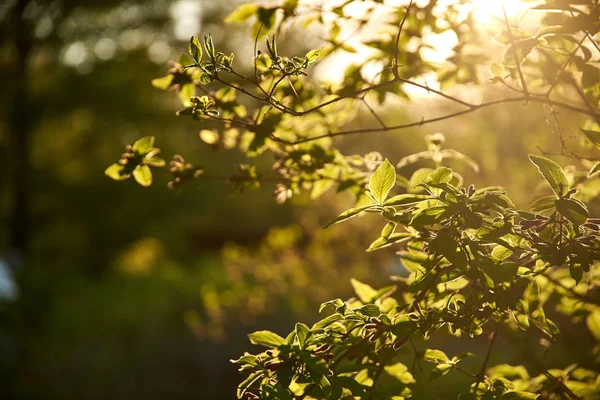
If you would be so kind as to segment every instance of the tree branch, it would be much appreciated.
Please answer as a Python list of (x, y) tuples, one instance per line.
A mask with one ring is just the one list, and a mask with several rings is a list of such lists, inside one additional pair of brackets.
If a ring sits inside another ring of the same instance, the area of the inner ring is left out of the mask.
[(497, 339), (499, 332), (504, 321), (500, 320), (494, 332), (483, 363), (481, 368), (477, 375), (477, 379), (475, 384), (473, 388), (473, 393), (476, 393), (477, 388), (479, 384), (483, 379), (486, 370), (488, 365), (492, 350)]

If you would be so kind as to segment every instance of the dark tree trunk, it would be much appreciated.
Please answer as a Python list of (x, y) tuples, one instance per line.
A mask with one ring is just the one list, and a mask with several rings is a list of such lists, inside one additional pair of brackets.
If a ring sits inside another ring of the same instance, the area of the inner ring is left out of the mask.
[(23, 12), (28, 2), (27, 0), (19, 0), (16, 5), (12, 16), (14, 40), (17, 52), (14, 73), (14, 95), (10, 112), (10, 157), (12, 161), (12, 197), (9, 221), (9, 245), (17, 264), (24, 256), (28, 245), (30, 234), (29, 206), (30, 196), (29, 178), (30, 174), (30, 140), (32, 123), (28, 115), (29, 102), (27, 90), (28, 84), (27, 80), (28, 58), (31, 46), (30, 28), (28, 22), (22, 19)]

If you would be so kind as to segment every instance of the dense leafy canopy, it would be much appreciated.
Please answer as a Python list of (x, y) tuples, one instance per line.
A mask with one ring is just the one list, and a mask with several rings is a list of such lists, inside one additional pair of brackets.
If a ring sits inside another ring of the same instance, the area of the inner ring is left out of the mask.
[[(600, 219), (590, 217), (586, 203), (600, 194), (589, 185), (598, 179), (597, 155), (579, 154), (566, 145), (557, 112), (586, 117), (580, 131), (594, 148), (600, 143), (600, 49), (596, 37), (600, 30), (600, 4), (593, 0), (573, 2), (554, 0), (528, 2), (528, 13), (536, 15), (527, 27), (517, 28), (503, 4), (492, 42), (485, 42), (471, 2), (412, 1), (394, 5), (387, 2), (351, 0), (322, 4), (289, 0), (273, 5), (243, 4), (228, 16), (226, 23), (253, 21), (252, 35), (256, 50), (252, 63), (238, 67), (233, 55), (218, 51), (210, 35), (190, 39), (189, 56), (172, 65), (168, 75), (153, 81), (154, 87), (176, 90), (184, 108), (177, 113), (201, 121), (200, 140), (219, 149), (240, 149), (250, 160), (266, 152), (273, 155), (272, 175), (260, 173), (254, 164), (240, 164), (238, 173), (224, 177), (242, 190), (257, 187), (261, 181), (274, 183), (274, 196), (279, 204), (306, 190), (315, 199), (331, 188), (354, 193), (357, 204), (331, 221), (330, 226), (367, 213), (379, 214), (384, 226), (367, 250), (372, 251), (394, 245), (407, 274), (393, 277), (393, 285), (378, 290), (353, 279), (356, 296), (348, 301), (334, 300), (322, 304), (323, 319), (311, 326), (299, 322), (286, 338), (269, 331), (251, 333), (250, 342), (269, 349), (256, 355), (246, 354), (234, 361), (246, 375), (237, 392), (239, 398), (283, 399), (324, 398), (402, 399), (410, 397), (416, 374), (396, 357), (408, 342), (414, 349), (414, 358), (432, 364), (429, 380), (459, 372), (473, 379), (459, 399), (596, 398), (600, 392), (598, 373), (577, 364), (549, 371), (525, 348), (522, 366), (492, 365), (489, 357), (499, 336), (519, 347), (519, 332), (533, 330), (549, 344), (561, 339), (561, 325), (547, 317), (549, 307), (574, 323), (585, 320), (590, 335), (600, 338), (600, 306), (598, 264), (600, 260)], [(458, 161), (477, 171), (479, 166), (469, 157), (445, 146), (443, 134), (429, 135), (426, 150), (404, 158), (394, 164), (377, 152), (345, 156), (336, 144), (339, 137), (389, 132), (455, 118), (485, 108), (514, 103), (542, 103), (555, 121), (563, 155), (588, 162), (589, 169), (578, 175), (568, 174), (547, 155), (530, 155), (531, 168), (537, 168), (551, 195), (537, 199), (527, 210), (517, 208), (502, 188), (466, 185), (462, 176), (444, 165), (448, 159)], [(411, 98), (410, 86), (438, 96), (458, 107), (455, 111), (394, 126), (385, 125), (374, 106)], [(144, 187), (152, 183), (152, 169), (165, 166), (150, 136), (128, 146), (120, 161), (106, 169), (107, 176), (120, 181), (131, 176)], [(475, 373), (463, 368), (463, 360), (476, 356), (470, 353), (448, 354), (436, 349), (417, 350), (413, 338), (429, 338), (438, 331), (457, 336), (491, 335), (487, 353), (479, 355), (480, 367)], [(288, 54), (279, 44), (279, 37), (299, 20), (305, 28), (322, 24), (327, 36), (323, 46), (301, 55)], [(346, 66), (342, 82), (325, 86), (311, 78), (311, 68), (338, 53), (365, 52), (363, 64)], [(507, 87), (517, 94), (475, 103), (449, 94), (448, 89), (456, 85), (483, 85), (482, 75), (492, 84)], [(172, 187), (179, 187), (192, 179), (215, 178), (209, 168), (195, 167), (176, 154), (171, 162)], [(442, 65), (425, 57), (428, 35), (448, 33), (457, 38), (451, 54)], [(359, 106), (368, 108), (375, 120), (372, 127), (349, 130), (345, 128)], [(433, 160), (437, 169), (422, 168), (405, 177), (401, 168), (422, 160)], [(429, 74), (437, 79), (436, 87), (416, 81)], [(352, 7), (360, 7), (359, 17)]]

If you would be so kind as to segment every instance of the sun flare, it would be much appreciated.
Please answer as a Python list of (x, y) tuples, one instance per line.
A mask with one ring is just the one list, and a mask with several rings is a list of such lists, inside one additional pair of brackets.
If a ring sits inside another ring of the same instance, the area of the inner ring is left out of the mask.
[(485, 23), (504, 18), (503, 6), (505, 8), (506, 14), (510, 17), (518, 15), (526, 9), (525, 4), (519, 0), (471, 0), (471, 6), (473, 11), (473, 15), (476, 20), (480, 22)]

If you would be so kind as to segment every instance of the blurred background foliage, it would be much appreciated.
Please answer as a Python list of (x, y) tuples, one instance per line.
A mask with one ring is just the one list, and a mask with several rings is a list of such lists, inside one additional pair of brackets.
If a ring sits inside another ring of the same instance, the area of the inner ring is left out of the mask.
[[(353, 229), (321, 228), (342, 210), (352, 205), (352, 196), (328, 193), (314, 203), (302, 195), (276, 207), (269, 188), (237, 195), (226, 183), (204, 181), (187, 185), (184, 191), (166, 191), (167, 176), (158, 176), (152, 188), (142, 188), (132, 182), (120, 185), (102, 175), (118, 151), (141, 136), (155, 136), (166, 154), (185, 148), (187, 160), (230, 175), (242, 158), (240, 153), (216, 151), (198, 139), (199, 124), (173, 115), (180, 106), (176, 95), (166, 95), (149, 85), (152, 79), (163, 75), (168, 61), (185, 52), (190, 35), (210, 32), (221, 50), (236, 52), (236, 60), (250, 59), (253, 53), (247, 26), (224, 26), (223, 19), (239, 3), (235, 1), (185, 0), (112, 1), (104, 0), (6, 0), (0, 3), (0, 221), (0, 262), (4, 270), (0, 308), (0, 398), (37, 399), (233, 398), (239, 376), (228, 360), (249, 348), (246, 335), (259, 328), (288, 332), (296, 320), (315, 321), (317, 305), (332, 298), (351, 296), (350, 276), (382, 287), (386, 276), (400, 273), (400, 264), (392, 252), (364, 253), (378, 225), (352, 220)], [(514, 104), (443, 123), (370, 138), (368, 147), (396, 160), (425, 148), (424, 136), (441, 130), (447, 138), (446, 145), (470, 156), (481, 165), (479, 175), (456, 163), (466, 182), (504, 185), (519, 207), (527, 207), (538, 189), (539, 176), (526, 157), (538, 147), (557, 152), (561, 145), (544, 117), (543, 106)], [(396, 102), (382, 112), (387, 123), (399, 123), (427, 109), (443, 111), (442, 102), (422, 94), (410, 104)], [(364, 153), (365, 137), (350, 137), (340, 145), (345, 154)], [(311, 47), (301, 36), (287, 35), (279, 46), (301, 51)], [(353, 123), (360, 127), (375, 123), (368, 112), (359, 114)], [(582, 121), (564, 121), (564, 131), (576, 131)], [(486, 96), (500, 89), (485, 85), (474, 96)], [(406, 167), (406, 177), (419, 167), (430, 166), (426, 162)], [(598, 215), (598, 201), (590, 203), (590, 215)], [(562, 165), (575, 160), (562, 158)]]

